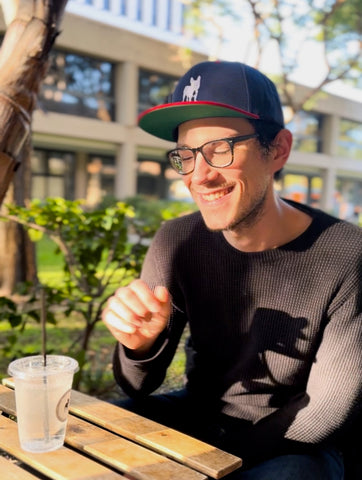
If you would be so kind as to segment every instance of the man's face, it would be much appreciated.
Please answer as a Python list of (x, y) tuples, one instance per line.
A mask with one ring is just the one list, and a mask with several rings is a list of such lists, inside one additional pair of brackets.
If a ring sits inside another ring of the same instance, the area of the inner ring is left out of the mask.
[[(194, 172), (184, 175), (183, 179), (201, 213), (208, 228), (215, 231), (228, 230), (236, 230), (240, 227), (249, 226), (256, 222), (267, 209), (269, 199), (273, 191), (273, 176), (275, 169), (272, 162), (262, 151), (257, 138), (234, 144), (234, 161), (230, 166), (223, 168), (216, 168), (208, 165), (200, 152), (197, 153)], [(240, 118), (218, 118), (211, 118), (188, 121), (180, 125), (177, 146), (195, 148), (213, 140), (250, 134), (254, 133), (253, 128), (247, 120)]]

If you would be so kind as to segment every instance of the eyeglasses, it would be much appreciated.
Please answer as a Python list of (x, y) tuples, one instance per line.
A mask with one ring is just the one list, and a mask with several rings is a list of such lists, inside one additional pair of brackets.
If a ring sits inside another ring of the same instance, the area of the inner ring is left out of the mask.
[(176, 172), (182, 175), (186, 175), (192, 172), (195, 168), (196, 154), (200, 152), (208, 164), (213, 167), (222, 168), (229, 166), (233, 163), (234, 157), (234, 144), (258, 137), (258, 134), (250, 134), (248, 135), (242, 135), (228, 138), (213, 140), (206, 143), (201, 146), (196, 148), (180, 147), (167, 152), (167, 156), (172, 166)]

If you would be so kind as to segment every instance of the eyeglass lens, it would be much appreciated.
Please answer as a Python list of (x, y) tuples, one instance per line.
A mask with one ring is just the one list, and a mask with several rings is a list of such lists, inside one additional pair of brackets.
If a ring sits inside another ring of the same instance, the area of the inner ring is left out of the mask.
[(209, 142), (201, 147), (193, 150), (185, 148), (176, 149), (168, 153), (169, 161), (178, 173), (185, 174), (192, 171), (194, 167), (196, 152), (200, 151), (208, 163), (213, 166), (218, 167), (228, 166), (232, 160), (232, 154), (231, 145), (225, 140), (219, 140), (215, 141)]

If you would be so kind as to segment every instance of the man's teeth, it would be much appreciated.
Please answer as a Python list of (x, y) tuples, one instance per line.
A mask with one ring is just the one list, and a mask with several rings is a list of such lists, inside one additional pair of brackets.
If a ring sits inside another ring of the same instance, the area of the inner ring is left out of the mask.
[(213, 201), (221, 198), (231, 192), (231, 188), (230, 188), (228, 189), (214, 193), (203, 195), (203, 199), (207, 201)]

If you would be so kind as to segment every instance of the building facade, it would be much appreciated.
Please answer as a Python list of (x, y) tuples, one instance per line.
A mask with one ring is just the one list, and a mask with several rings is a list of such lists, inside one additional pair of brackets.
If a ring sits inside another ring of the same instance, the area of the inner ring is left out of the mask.
[[(38, 107), (33, 116), (32, 197), (62, 196), (69, 199), (84, 198), (91, 207), (99, 204), (105, 196), (123, 199), (140, 193), (153, 198), (190, 199), (179, 176), (171, 169), (165, 158), (165, 152), (174, 145), (156, 138), (140, 130), (137, 126), (138, 113), (163, 101), (178, 79), (191, 64), (208, 58), (182, 36), (184, 4), (177, 0), (69, 0), (61, 28), (61, 33), (52, 52), (49, 71), (41, 90)], [(294, 134), (293, 151), (281, 179), (276, 186), (283, 196), (316, 206), (356, 223), (362, 220), (362, 111), (360, 103), (324, 93), (315, 102), (313, 110), (298, 112), (288, 126)], [(184, 57), (181, 48), (185, 46), (193, 50), (191, 57)], [(304, 95), (305, 87), (296, 86), (296, 95)], [(0, 18), (0, 34), (5, 31), (4, 21)]]

